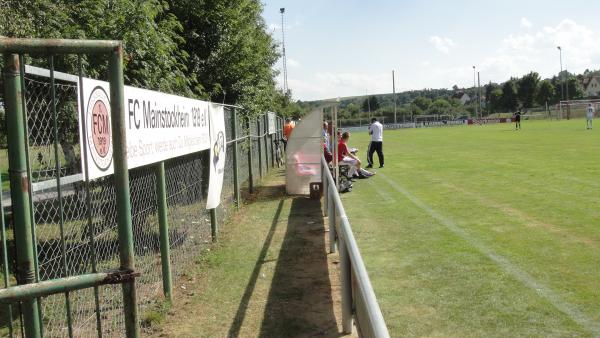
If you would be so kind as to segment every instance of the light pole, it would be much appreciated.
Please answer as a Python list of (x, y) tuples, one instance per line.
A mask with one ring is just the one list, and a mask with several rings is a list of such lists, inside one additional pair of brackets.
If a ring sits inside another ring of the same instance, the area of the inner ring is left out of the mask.
[(560, 46), (556, 46), (559, 51), (560, 72), (561, 90), (561, 101), (564, 101), (564, 87), (563, 89), (564, 83), (563, 79), (562, 56), (562, 49)]
[[(565, 74), (563, 74), (562, 59), (562, 49), (559, 45), (557, 47), (559, 51), (560, 64), (561, 72), (561, 96), (564, 101), (565, 97), (563, 93), (563, 84), (565, 88), (566, 99), (567, 109), (567, 120), (571, 119), (570, 118), (570, 110), (569, 99), (568, 80), (568, 76), (567, 79), (565, 84)], [(561, 113), (562, 111), (562, 102), (560, 106), (561, 108)], [(567, 72), (565, 68), (565, 72), (568, 75), (568, 70)]]
[(394, 109), (394, 124), (397, 124), (397, 107), (395, 91), (395, 74), (394, 70), (392, 70), (393, 90)]
[[(473, 66), (473, 73), (474, 85), (473, 87), (475, 91), (477, 90), (476, 77), (476, 68), (477, 67)], [(475, 118), (478, 118), (477, 101), (473, 99), (473, 103), (475, 111)]]
[(283, 64), (284, 88), (284, 93), (287, 97), (289, 88), (288, 89), (287, 72), (287, 67), (286, 52), (285, 43), (284, 22), (284, 18), (285, 8), (280, 8), (282, 27), (281, 25), (282, 33), (282, 52), (283, 56), (282, 60)]
[(481, 91), (480, 78), (480, 74), (478, 70), (477, 75), (477, 89), (478, 101), (479, 111), (481, 115), (482, 119), (483, 117), (483, 111), (481, 103)]

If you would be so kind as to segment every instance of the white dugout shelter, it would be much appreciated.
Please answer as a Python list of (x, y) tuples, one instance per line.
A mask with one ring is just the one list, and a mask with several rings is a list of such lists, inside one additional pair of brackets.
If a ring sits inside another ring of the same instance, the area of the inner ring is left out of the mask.
[(314, 111), (307, 115), (300, 121), (296, 125), (287, 142), (286, 157), (286, 193), (294, 195), (308, 195), (310, 192), (310, 183), (321, 182), (321, 160), (323, 149), (323, 137), (322, 132), (323, 114), (321, 109)]

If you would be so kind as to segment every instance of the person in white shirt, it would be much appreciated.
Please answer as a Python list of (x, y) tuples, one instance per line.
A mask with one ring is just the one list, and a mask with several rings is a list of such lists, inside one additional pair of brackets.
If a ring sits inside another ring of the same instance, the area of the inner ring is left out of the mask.
[(365, 168), (372, 168), (373, 164), (373, 153), (377, 152), (378, 157), (380, 166), (379, 168), (384, 168), (384, 156), (382, 147), (383, 141), (383, 125), (375, 118), (371, 118), (371, 124), (369, 127), (369, 133), (371, 136), (371, 141), (369, 145), (367, 154), (368, 166)]
[(594, 108), (592, 104), (590, 102), (587, 108), (587, 120), (586, 129), (592, 129), (592, 122), (594, 114)]

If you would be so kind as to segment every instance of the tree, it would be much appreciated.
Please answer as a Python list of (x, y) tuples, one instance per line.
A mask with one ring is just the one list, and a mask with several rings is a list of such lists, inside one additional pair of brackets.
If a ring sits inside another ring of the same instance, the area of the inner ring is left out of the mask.
[(184, 42), (182, 49), (189, 55), (186, 63), (195, 93), (206, 93), (213, 101), (240, 104), (249, 110), (252, 115), (269, 109), (278, 94), (275, 87), (273, 66), (279, 57), (278, 47), (269, 33), (262, 17), (262, 3), (258, 0), (214, 0), (208, 1), (186, 0), (170, 0), (170, 12), (176, 16), (183, 27)]
[(502, 110), (502, 100), (503, 94), (502, 89), (498, 88), (491, 90), (491, 92), (489, 98), (489, 104), (488, 108), (490, 113), (494, 113)]
[(568, 98), (569, 100), (580, 99), (584, 97), (584, 91), (582, 86), (580, 82), (576, 77), (572, 76), (571, 76), (567, 79), (568, 93)]
[(490, 80), (490, 82), (484, 86), (485, 93), (484, 94), (485, 98), (484, 99), (486, 109), (487, 107), (488, 113), (488, 114), (492, 112), (490, 110), (489, 108), (490, 104), (490, 100), (492, 93), (495, 89), (498, 89), (498, 85), (497, 84), (493, 84)]
[(537, 87), (540, 80), (539, 74), (535, 72), (531, 72), (517, 81), (517, 95), (519, 100), (521, 104), (524, 108), (529, 108), (533, 106), (535, 96)]
[(378, 101), (377, 97), (372, 95), (367, 98), (363, 101), (362, 108), (364, 112), (373, 112), (379, 109), (380, 107), (379, 101)]
[(359, 115), (360, 111), (359, 107), (355, 104), (354, 103), (350, 103), (346, 108), (346, 109), (349, 113), (350, 117), (356, 117)]
[(551, 101), (555, 94), (555, 92), (554, 94), (555, 89), (550, 80), (544, 80), (539, 83), (537, 91), (536, 100), (536, 101), (540, 106), (544, 106)]
[(516, 87), (513, 80), (508, 80), (510, 81), (505, 82), (502, 88), (501, 107), (506, 111), (515, 111), (518, 105), (518, 101)]
[(422, 111), (427, 111), (429, 107), (432, 103), (432, 100), (429, 98), (421, 96), (417, 96), (413, 101), (413, 104), (417, 107)]
[(445, 99), (441, 98), (437, 98), (429, 107), (428, 113), (431, 114), (451, 114), (452, 112), (452, 107), (450, 103)]

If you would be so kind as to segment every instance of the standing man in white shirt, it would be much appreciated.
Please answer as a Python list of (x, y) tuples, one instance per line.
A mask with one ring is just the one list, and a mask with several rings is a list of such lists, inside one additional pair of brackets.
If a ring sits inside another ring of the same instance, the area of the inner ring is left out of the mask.
[(365, 168), (372, 168), (373, 164), (373, 153), (377, 152), (378, 157), (380, 166), (379, 168), (384, 168), (384, 156), (382, 148), (383, 138), (383, 125), (375, 118), (371, 118), (371, 124), (369, 127), (369, 133), (371, 136), (371, 141), (368, 148), (367, 161), (368, 159), (368, 166)]
[(594, 108), (591, 102), (588, 106), (587, 109), (587, 126), (586, 124), (587, 129), (592, 129), (592, 122), (594, 114)]

